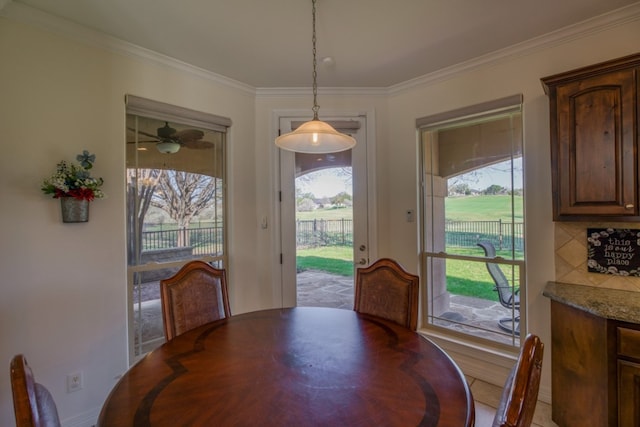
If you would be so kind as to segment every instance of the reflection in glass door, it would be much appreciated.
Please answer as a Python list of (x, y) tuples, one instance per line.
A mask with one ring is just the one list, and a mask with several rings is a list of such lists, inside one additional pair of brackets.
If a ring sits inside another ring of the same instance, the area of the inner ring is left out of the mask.
[(222, 269), (226, 264), (225, 177), (225, 131), (221, 130), (168, 121), (127, 113), (126, 169), (127, 173), (127, 242), (130, 358), (133, 362), (165, 341), (161, 315), (159, 281), (173, 275), (188, 261), (200, 259)]

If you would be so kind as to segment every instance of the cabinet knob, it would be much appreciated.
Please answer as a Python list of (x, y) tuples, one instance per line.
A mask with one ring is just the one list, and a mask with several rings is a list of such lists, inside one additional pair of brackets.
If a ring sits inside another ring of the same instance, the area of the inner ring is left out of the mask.
[(632, 204), (626, 204), (625, 207), (625, 209), (633, 209), (634, 207), (634, 205)]

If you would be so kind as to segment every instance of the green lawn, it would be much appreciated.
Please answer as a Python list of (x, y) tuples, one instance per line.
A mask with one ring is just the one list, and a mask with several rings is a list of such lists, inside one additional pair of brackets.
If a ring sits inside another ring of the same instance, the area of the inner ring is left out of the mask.
[(341, 208), (317, 209), (312, 211), (304, 212), (296, 212), (296, 219), (301, 220), (324, 219), (328, 220), (343, 219), (352, 219), (352, 207), (345, 207)]
[(310, 249), (297, 249), (297, 268), (299, 271), (310, 270), (318, 270), (343, 276), (353, 276), (354, 269), (353, 260), (353, 248), (346, 246), (326, 246)]
[[(483, 196), (472, 196), (449, 198), (446, 199), (446, 205), (447, 219), (452, 220), (475, 221), (489, 220), (494, 221), (501, 219), (504, 221), (511, 221), (511, 197), (506, 195), (485, 195)], [(301, 220), (318, 219), (331, 219), (352, 218), (352, 207), (345, 207), (343, 208), (317, 209), (309, 212), (296, 212), (296, 218)], [(522, 196), (514, 196), (515, 221), (522, 221), (523, 217), (522, 208)]]
[[(325, 271), (333, 274), (337, 274), (343, 276), (353, 276), (354, 271), (353, 260), (353, 249), (349, 246), (324, 246), (319, 248), (301, 249), (297, 249), (297, 267), (298, 271), (311, 270)], [(346, 207), (344, 208), (317, 209), (307, 212), (296, 212), (296, 219), (303, 220), (323, 219), (327, 220), (344, 219), (352, 219), (352, 207)]]
[[(488, 273), (484, 262), (474, 262), (455, 260), (447, 260), (447, 290), (454, 294), (475, 297), (498, 302), (498, 295), (494, 288), (494, 283)], [(299, 271), (312, 270), (317, 270), (348, 277), (353, 276), (354, 270), (351, 248), (342, 246), (327, 246), (311, 249), (298, 249), (297, 254), (297, 267)], [(478, 251), (469, 249), (465, 255), (479, 255)], [(508, 274), (508, 267), (504, 270)]]
[[(476, 297), (494, 301), (498, 301), (498, 296), (494, 288), (494, 283), (488, 273), (484, 262), (476, 262), (453, 260), (447, 260), (447, 290), (454, 294)], [(447, 219), (470, 221), (496, 220), (500, 219), (511, 222), (511, 197), (504, 195), (487, 195), (450, 198), (446, 200)], [(344, 276), (352, 276), (354, 271), (352, 247), (327, 246), (316, 248), (297, 250), (297, 266), (299, 271), (314, 269)], [(340, 208), (338, 209), (320, 209), (309, 212), (297, 212), (297, 219), (329, 219), (352, 218), (352, 208)], [(456, 248), (455, 253), (460, 255), (483, 256), (483, 251), (479, 248)], [(514, 202), (517, 206), (515, 221), (522, 221), (522, 196), (516, 196)], [(511, 253), (504, 251), (498, 251), (498, 255), (510, 259)], [(503, 266), (505, 273), (509, 271), (509, 266)], [(510, 273), (505, 275), (510, 278)]]
[[(495, 221), (499, 219), (509, 222), (511, 221), (511, 196), (505, 195), (486, 195), (482, 196), (476, 196), (454, 197), (445, 199), (446, 213), (447, 220), (474, 221)], [(523, 206), (522, 196), (514, 196), (514, 212), (516, 222), (523, 221), (523, 216), (522, 208)]]
[[(494, 289), (494, 283), (487, 270), (484, 262), (474, 262), (448, 259), (446, 265), (447, 277), (447, 290), (452, 293), (458, 295), (470, 296), (489, 300), (498, 301), (498, 296)], [(481, 248), (474, 249), (469, 248), (456, 251), (456, 254), (471, 256), (480, 256), (484, 253)]]

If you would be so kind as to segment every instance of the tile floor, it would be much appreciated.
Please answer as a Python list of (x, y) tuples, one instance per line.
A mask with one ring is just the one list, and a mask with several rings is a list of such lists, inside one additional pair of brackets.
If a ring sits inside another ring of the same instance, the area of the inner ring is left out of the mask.
[[(474, 398), (476, 411), (476, 418), (475, 427), (491, 427), (494, 415), (502, 393), (502, 388), (470, 377), (467, 377)], [(551, 406), (544, 402), (538, 401), (534, 417), (532, 426), (537, 427), (558, 427), (551, 419)]]

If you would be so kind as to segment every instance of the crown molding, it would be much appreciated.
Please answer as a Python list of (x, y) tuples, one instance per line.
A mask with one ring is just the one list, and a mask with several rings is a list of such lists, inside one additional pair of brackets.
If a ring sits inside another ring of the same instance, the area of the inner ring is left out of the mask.
[[(599, 32), (635, 21), (640, 20), (640, 1), (633, 4), (538, 37), (480, 56), (398, 84), (383, 88), (333, 87), (319, 88), (318, 92), (323, 95), (360, 96), (385, 96), (398, 94), (418, 86), (427, 85), (452, 78), (456, 75), (509, 59), (528, 55), (537, 51), (566, 43)], [(8, 1), (0, 10), (0, 16), (28, 24), (69, 37), (79, 42), (119, 54), (167, 67), (246, 92), (257, 97), (269, 98), (278, 97), (308, 97), (312, 88), (257, 88), (233, 79), (209, 71), (124, 41), (14, 1)], [(6, 0), (0, 0), (0, 5)]]
[(640, 20), (640, 1), (631, 5), (613, 11), (549, 33), (467, 61), (462, 62), (416, 78), (388, 87), (386, 92), (391, 95), (403, 92), (418, 86), (431, 84), (451, 78), (458, 74), (476, 69), (485, 66), (501, 62), (507, 59), (525, 56), (540, 50), (567, 43), (574, 40), (586, 37), (586, 36), (635, 21)]
[[(351, 96), (385, 96), (389, 93), (387, 88), (366, 87), (322, 87), (317, 89), (319, 94), (328, 96), (332, 95)], [(307, 97), (312, 95), (312, 87), (299, 87), (295, 88), (283, 87), (277, 88), (256, 88), (256, 96), (265, 98), (286, 97)]]
[(125, 56), (149, 62), (170, 68), (246, 92), (255, 95), (255, 88), (249, 85), (203, 69), (156, 52), (133, 44), (50, 14), (23, 4), (10, 1), (4, 8), (0, 9), (0, 16), (19, 22), (24, 23), (65, 36), (77, 42)]

